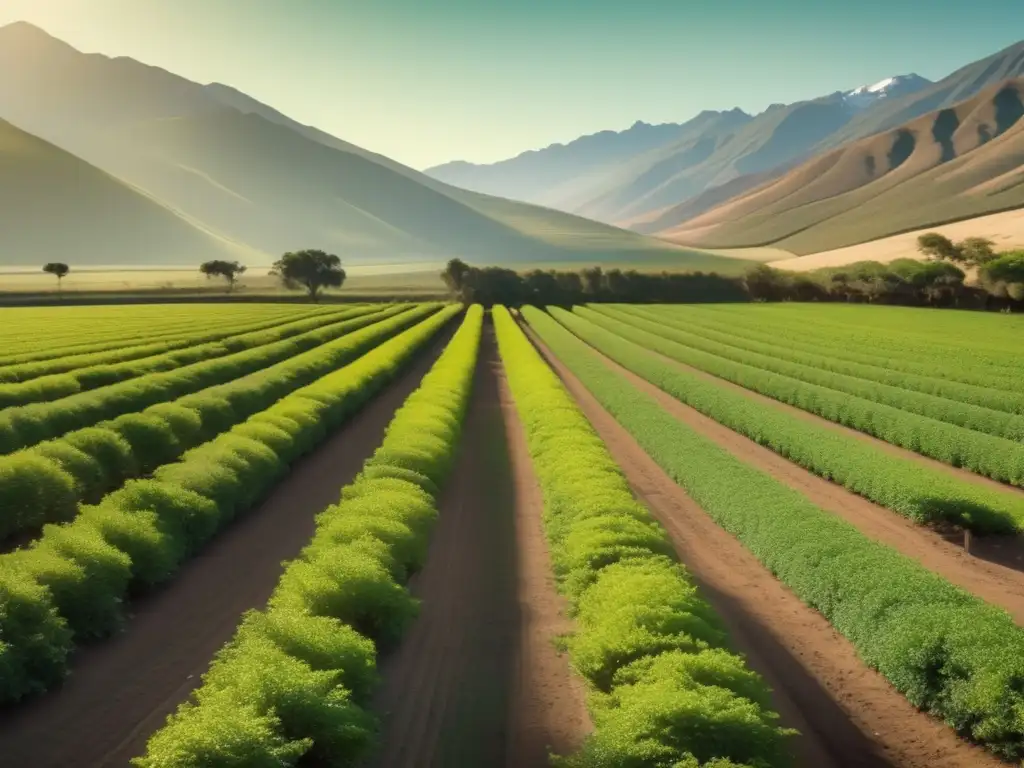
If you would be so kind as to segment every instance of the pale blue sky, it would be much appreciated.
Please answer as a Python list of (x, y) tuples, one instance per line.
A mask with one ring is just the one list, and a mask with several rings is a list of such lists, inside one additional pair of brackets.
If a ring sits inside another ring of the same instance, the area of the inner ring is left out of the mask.
[(913, 71), (933, 79), (1024, 38), (1023, 0), (778, 0), (771, 4), (756, 0), (425, 0), (1, 0), (0, 23), (28, 20), (83, 50), (130, 56), (201, 82), (220, 81), (233, 85), (301, 120), (417, 168), (455, 159), (488, 162), (599, 130), (624, 128), (638, 120), (654, 123), (683, 121), (704, 109), (761, 110), (771, 103), (795, 101)]

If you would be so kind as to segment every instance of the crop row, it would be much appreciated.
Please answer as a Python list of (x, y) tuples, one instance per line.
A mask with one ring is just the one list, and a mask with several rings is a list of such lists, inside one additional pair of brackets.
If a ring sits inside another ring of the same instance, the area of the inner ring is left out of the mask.
[(813, 362), (800, 363), (788, 361), (785, 356), (768, 350), (756, 351), (688, 332), (659, 317), (652, 319), (647, 313), (600, 308), (595, 310), (641, 329), (650, 331), (692, 349), (705, 352), (730, 361), (737, 362), (840, 393), (979, 432), (1013, 441), (1024, 440), (1024, 416), (965, 403), (843, 374), (815, 366)]
[(371, 307), (351, 309), (332, 314), (324, 314), (259, 329), (206, 342), (196, 338), (179, 348), (167, 350), (140, 358), (105, 362), (81, 366), (63, 373), (42, 376), (17, 383), (0, 384), (0, 408), (14, 407), (34, 402), (50, 401), (158, 372), (172, 370), (195, 363), (266, 345), (342, 321), (379, 311), (380, 307)]
[(437, 515), (437, 493), (452, 468), (470, 395), (481, 330), (482, 308), (474, 305), (439, 360), (391, 420), (383, 442), (355, 481), (343, 489), (340, 502), (319, 514), (314, 538), (297, 559), (288, 564), (266, 610), (247, 613), (234, 638), (221, 650), (197, 691), (148, 742), (146, 755), (132, 761), (141, 768), (189, 768), (208, 765), (293, 766), (300, 764), (353, 765), (371, 749), (377, 732), (375, 717), (367, 710), (377, 684), (376, 646), (395, 643), (417, 612), (417, 604), (402, 584), (424, 564), (429, 536)]
[[(208, 321), (196, 322), (170, 334), (146, 338), (136, 345), (119, 344), (94, 352), (80, 352), (73, 350), (69, 353), (59, 354), (51, 358), (0, 367), (0, 391), (40, 378), (107, 364), (127, 363), (196, 345), (227, 340), (237, 335), (258, 332), (294, 322), (313, 320), (328, 313), (318, 312), (302, 316), (290, 315), (265, 318), (255, 321), (250, 317), (246, 321), (228, 324), (218, 323), (213, 331)], [(353, 308), (368, 310), (367, 306)]]
[(736, 391), (687, 372), (638, 345), (575, 314), (556, 308), (549, 308), (551, 315), (577, 336), (613, 360), (703, 414), (813, 472), (899, 514), (920, 523), (949, 519), (981, 533), (1010, 533), (1024, 528), (1024, 499), (1009, 489), (1005, 492), (988, 489), (912, 460), (889, 454), (860, 439), (760, 403)]
[(255, 372), (356, 329), (403, 310), (402, 305), (395, 305), (380, 312), (363, 315), (274, 342), (210, 360), (199, 361), (172, 371), (158, 372), (52, 401), (9, 408), (0, 411), (0, 453), (9, 453), (93, 424), (103, 419), (108, 419)]
[(67, 659), (74, 643), (102, 637), (117, 629), (123, 620), (123, 603), (128, 595), (171, 579), (184, 561), (195, 554), (223, 526), (258, 503), (295, 460), (313, 449), (387, 383), (461, 308), (450, 305), (372, 350), (358, 360), (298, 390), (211, 441), (187, 452), (178, 462), (160, 467), (150, 479), (130, 482), (96, 506), (85, 508), (72, 524), (45, 526), (41, 537), (29, 547), (0, 557), (0, 702), (8, 702), (53, 686), (67, 674)]
[[(7, 341), (0, 356), (0, 365), (5, 366), (33, 361), (142, 344), (152, 341), (163, 340), (194, 331), (200, 325), (207, 327), (228, 323), (251, 322), (255, 316), (264, 319), (308, 316), (309, 310), (302, 312), (283, 310), (273, 305), (262, 305), (255, 311), (230, 313), (205, 311), (193, 307), (191, 311), (175, 318), (157, 317), (136, 317), (137, 307), (131, 307), (131, 312), (122, 310), (122, 318), (103, 334), (94, 327), (97, 322), (93, 314), (78, 314), (73, 320), (65, 318), (66, 328), (62, 333), (62, 321), (50, 309), (50, 314), (39, 318), (34, 325), (23, 325), (9, 315), (5, 315), (19, 341)], [(46, 329), (45, 335), (32, 334), (33, 329)]]
[(1017, 486), (1024, 486), (1024, 444), (968, 429), (832, 389), (802, 381), (735, 360), (731, 360), (678, 343), (670, 338), (674, 333), (662, 325), (650, 323), (653, 331), (644, 330), (641, 326), (645, 321), (627, 322), (605, 313), (577, 307), (574, 311), (621, 336), (683, 363), (772, 398), (932, 458)]
[(856, 648), (861, 659), (881, 673), (918, 708), (944, 719), (951, 727), (1005, 758), (1020, 759), (1024, 754), (1024, 634), (1008, 614), (973, 597), (915, 562), (861, 534), (856, 528), (811, 504), (805, 497), (736, 458), (710, 440), (704, 439), (606, 366), (584, 343), (542, 313), (530, 311), (527, 318), (544, 341), (658, 464), (723, 528), (736, 537), (777, 577), (810, 606), (821, 612)]
[[(885, 367), (897, 367), (904, 370), (917, 371), (919, 366), (934, 371), (937, 376), (952, 374), (952, 378), (988, 387), (999, 381), (998, 387), (1024, 392), (1020, 366), (1006, 350), (984, 350), (980, 348), (986, 334), (992, 331), (990, 324), (970, 342), (957, 340), (941, 343), (921, 333), (908, 333), (906, 326), (925, 319), (932, 324), (941, 320), (935, 313), (912, 310), (891, 318), (891, 322), (883, 327), (852, 328), (843, 323), (843, 316), (824, 311), (839, 309), (855, 310), (857, 315), (844, 317), (851, 322), (864, 317), (864, 312), (877, 313), (881, 308), (799, 305), (800, 312), (790, 314), (773, 307), (769, 313), (748, 308), (708, 308), (708, 314), (728, 323), (736, 321), (739, 327), (769, 328), (785, 341), (811, 339), (847, 352), (868, 353), (886, 358)], [(951, 313), (962, 323), (974, 313)], [(884, 338), (884, 344), (879, 344), (879, 338)]]
[[(953, 381), (943, 377), (896, 371), (874, 364), (866, 364), (842, 360), (834, 355), (835, 342), (824, 348), (807, 343), (783, 344), (769, 331), (742, 331), (706, 322), (702, 317), (658, 308), (631, 307), (623, 305), (616, 308), (649, 320), (665, 323), (678, 330), (687, 330), (708, 340), (744, 350), (766, 354), (774, 358), (896, 387), (1009, 414), (1024, 414), (1024, 393), (1007, 391)], [(1024, 429), (1021, 418), (1015, 420), (1017, 433)], [(941, 410), (944, 406), (941, 399), (937, 407)]]
[(347, 363), (438, 308), (435, 304), (399, 311), (392, 311), (340, 324), (352, 331), (324, 344), (223, 384), (217, 384), (172, 401), (161, 402), (138, 413), (131, 413), (69, 433), (63, 437), (0, 458), (0, 540), (11, 533), (74, 518), (79, 501), (94, 501), (129, 478), (146, 474), (180, 456), (185, 451), (218, 435), (286, 394)]
[(563, 764), (591, 768), (636, 765), (745, 765), (780, 766), (789, 764), (787, 730), (779, 728), (766, 684), (728, 649), (728, 638), (720, 619), (700, 597), (685, 568), (676, 561), (666, 533), (633, 497), (627, 481), (577, 405), (504, 308), (495, 308), (494, 316), (500, 352), (544, 498), (544, 519), (559, 587), (569, 600), (577, 629), (566, 642), (573, 667), (591, 684), (589, 702), (596, 728), (580, 753)]

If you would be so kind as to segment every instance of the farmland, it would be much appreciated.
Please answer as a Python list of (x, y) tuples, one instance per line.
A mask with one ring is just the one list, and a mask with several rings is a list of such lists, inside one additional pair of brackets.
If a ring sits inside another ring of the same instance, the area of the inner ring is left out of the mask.
[(0, 766), (487, 766), (751, 768), (964, 768), (1024, 760), (1024, 325), (1017, 316), (887, 307), (800, 304), (469, 306), (442, 302), (345, 304), (245, 303), (0, 308)]

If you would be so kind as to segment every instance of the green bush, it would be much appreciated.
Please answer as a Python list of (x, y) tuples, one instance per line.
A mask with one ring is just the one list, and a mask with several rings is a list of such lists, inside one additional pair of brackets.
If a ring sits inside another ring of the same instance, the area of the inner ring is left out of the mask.
[(10, 456), (0, 467), (0, 541), (16, 532), (40, 525), (49, 520), (67, 520), (73, 518), (77, 510), (77, 499), (74, 479), (57, 462), (29, 452), (23, 452)]
[(0, 563), (0, 701), (9, 702), (18, 700), (29, 694), (38, 693), (59, 682), (67, 672), (67, 658), (71, 649), (72, 635), (65, 622), (57, 613), (49, 591), (9, 563)]
[[(790, 730), (778, 727), (778, 715), (770, 710), (768, 686), (727, 649), (727, 637), (712, 609), (700, 599), (684, 568), (673, 560), (673, 550), (665, 532), (634, 498), (627, 481), (575, 402), (502, 306), (493, 310), (500, 353), (544, 497), (544, 521), (560, 590), (568, 597), (577, 630), (565, 641), (573, 666), (593, 686), (589, 702), (596, 729), (578, 754), (556, 763), (565, 766), (742, 766), (789, 766)], [(714, 653), (717, 665), (735, 671), (709, 679), (696, 673), (689, 679), (657, 679), (679, 657), (676, 669), (699, 668), (706, 653)], [(639, 676), (639, 669), (659, 671)]]

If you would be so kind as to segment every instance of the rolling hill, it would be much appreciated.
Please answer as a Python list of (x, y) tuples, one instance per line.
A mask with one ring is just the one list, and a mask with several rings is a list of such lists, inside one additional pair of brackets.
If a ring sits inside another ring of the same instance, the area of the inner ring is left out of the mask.
[(771, 245), (800, 255), (829, 250), (937, 224), (1024, 206), (1024, 78), (1017, 78), (988, 88), (971, 98), (919, 117), (898, 127), (821, 154), (776, 179), (768, 181), (662, 233), (666, 237), (689, 244), (720, 248)]
[[(268, 263), (283, 250), (314, 246), (337, 252), (349, 263), (432, 261), (458, 256), (476, 263), (601, 262), (661, 263), (681, 269), (736, 269), (728, 260), (683, 249), (636, 233), (547, 209), (461, 190), (296, 121), (237, 90), (221, 84), (202, 85), (130, 59), (83, 53), (31, 25), (19, 23), (0, 28), (0, 67), (11, 75), (0, 80), (0, 117), (116, 176), (220, 238), (239, 243), (255, 256), (251, 263)], [(210, 256), (208, 251), (194, 250), (174, 260), (194, 263)], [(135, 260), (162, 264), (140, 242)]]
[(121, 181), (53, 145), (27, 133), (6, 122), (0, 120), (0, 265), (41, 265), (48, 261), (62, 261), (85, 265), (131, 264), (141, 260), (141, 254), (157, 263), (172, 265), (194, 263), (194, 254), (227, 259), (249, 259), (255, 255), (245, 247), (213, 235)]

